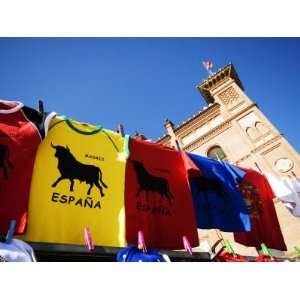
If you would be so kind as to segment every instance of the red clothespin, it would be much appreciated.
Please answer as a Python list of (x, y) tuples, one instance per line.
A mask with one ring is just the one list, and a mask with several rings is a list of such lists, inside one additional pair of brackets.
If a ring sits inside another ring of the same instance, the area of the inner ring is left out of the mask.
[(192, 248), (189, 241), (188, 240), (186, 236), (184, 236), (182, 237), (184, 248), (185, 250), (188, 254), (193, 255), (192, 250)]
[(88, 249), (90, 251), (94, 250), (94, 246), (91, 235), (90, 230), (88, 227), (85, 227), (84, 232), (85, 242)]
[(147, 251), (147, 249), (143, 233), (142, 231), (138, 231), (138, 248), (142, 250), (143, 250), (144, 253), (148, 252)]

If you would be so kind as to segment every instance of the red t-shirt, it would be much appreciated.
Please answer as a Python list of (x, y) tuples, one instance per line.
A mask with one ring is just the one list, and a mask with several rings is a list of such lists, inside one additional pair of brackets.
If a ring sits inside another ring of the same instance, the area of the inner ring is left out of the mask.
[(247, 246), (260, 247), (261, 243), (265, 243), (269, 248), (285, 251), (287, 250), (281, 230), (274, 205), (273, 199), (276, 197), (273, 192), (266, 177), (256, 171), (250, 169), (240, 168), (247, 173), (246, 174), (240, 186), (240, 190), (244, 198), (249, 209), (251, 221), (251, 232), (242, 232), (234, 233), (234, 237), (235, 241)]
[(178, 152), (171, 148), (156, 144), (131, 138), (129, 144), (130, 156), (126, 164), (125, 195), (126, 225), (126, 236), (128, 244), (136, 244), (139, 230), (143, 231), (146, 244), (149, 248), (179, 249), (183, 249), (182, 237), (185, 235), (188, 239), (192, 247), (199, 245), (197, 229), (190, 188), (188, 180), (188, 172), (199, 174), (199, 170), (187, 156), (182, 152)]
[(30, 186), (35, 157), (38, 145), (45, 134), (44, 123), (48, 123), (48, 117), (52, 117), (52, 114), (45, 116), (19, 102), (15, 102), (0, 100), (0, 234), (6, 234), (10, 223), (12, 219), (16, 219), (16, 225), (15, 234), (24, 234), (26, 227)]

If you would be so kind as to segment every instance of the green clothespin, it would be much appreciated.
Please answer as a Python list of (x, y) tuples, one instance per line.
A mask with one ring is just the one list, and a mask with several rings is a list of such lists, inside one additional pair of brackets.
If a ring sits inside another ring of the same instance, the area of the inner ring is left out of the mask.
[(272, 259), (274, 259), (274, 258), (271, 253), (267, 246), (263, 243), (262, 242), (261, 247), (262, 251), (264, 255), (268, 256)]
[(296, 252), (296, 257), (299, 257), (300, 259), (300, 249), (299, 248), (295, 246), (294, 248)]
[(224, 240), (224, 242), (227, 252), (228, 252), (235, 257), (237, 257), (237, 256), (229, 240)]

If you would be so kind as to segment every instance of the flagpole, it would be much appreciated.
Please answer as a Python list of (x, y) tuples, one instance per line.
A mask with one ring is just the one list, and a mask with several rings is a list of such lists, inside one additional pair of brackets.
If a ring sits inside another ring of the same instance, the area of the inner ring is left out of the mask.
[(214, 74), (210, 69), (206, 71), (209, 72), (207, 73), (211, 76)]

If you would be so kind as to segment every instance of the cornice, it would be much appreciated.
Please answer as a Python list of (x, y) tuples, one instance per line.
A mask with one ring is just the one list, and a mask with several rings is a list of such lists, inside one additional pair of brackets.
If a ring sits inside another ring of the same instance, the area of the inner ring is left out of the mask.
[[(200, 111), (195, 114), (178, 125), (173, 129), (174, 133), (177, 135), (182, 134), (187, 128), (189, 129), (191, 124), (193, 124), (199, 122), (203, 117), (204, 122), (207, 118), (210, 118), (215, 115), (220, 111), (220, 104), (218, 103), (214, 103), (209, 106), (203, 110)], [(163, 136), (158, 138), (155, 142), (160, 143), (168, 136), (168, 134), (164, 134)]]
[(283, 135), (279, 134), (277, 135), (271, 139), (259, 146), (255, 148), (250, 152), (255, 153), (256, 153), (263, 149), (267, 146), (278, 140), (279, 140), (283, 137), (281, 136)]
[[(253, 103), (251, 104), (241, 111), (237, 113), (216, 127), (212, 129), (205, 134), (199, 137), (193, 141), (189, 144), (185, 146), (184, 145), (184, 149), (188, 149), (193, 148), (193, 149), (198, 148), (193, 144), (197, 143), (198, 147), (199, 146), (211, 139), (210, 136), (216, 129), (221, 128), (224, 124), (229, 123), (231, 124), (231, 121), (235, 119), (249, 110), (257, 104)], [(199, 143), (199, 142), (200, 139), (204, 141)], [(191, 132), (192, 130), (188, 131)], [(189, 129), (191, 129), (190, 127)]]
[(247, 159), (252, 156), (250, 155), (252, 154), (248, 154), (244, 156), (236, 161), (234, 164), (238, 165), (238, 164)]
[(187, 151), (191, 151), (197, 148), (211, 139), (223, 132), (231, 127), (231, 120), (227, 120), (218, 126), (212, 129), (207, 133), (199, 137), (194, 141), (190, 144), (183, 147), (183, 150)]
[[(238, 164), (247, 159), (253, 154), (256, 153), (275, 142), (281, 139), (282, 135), (278, 135), (276, 136), (265, 143), (261, 145), (250, 151), (251, 152), (247, 154), (241, 158), (237, 160), (236, 160), (235, 164)], [(280, 143), (278, 143), (272, 147), (267, 149), (259, 154), (264, 155), (268, 153), (276, 148), (280, 146)]]
[(267, 131), (267, 132), (260, 136), (259, 136), (252, 140), (252, 141), (254, 144), (260, 141), (260, 140), (264, 139), (273, 132), (270, 130)]
[(209, 112), (211, 113), (204, 115), (199, 115), (194, 119), (191, 122), (187, 123), (176, 131), (174, 131), (176, 135), (182, 137), (189, 133), (194, 129), (198, 128), (204, 125), (205, 125), (205, 123), (219, 115), (220, 115), (220, 107), (216, 107), (218, 108)]
[(235, 110), (239, 107), (245, 102), (242, 101), (240, 102), (236, 105), (231, 108), (229, 108), (229, 112), (230, 110), (231, 112)]
[(269, 148), (266, 150), (262, 152), (261, 151), (261, 155), (265, 155), (273, 150), (277, 148), (282, 144), (280, 142), (276, 144), (270, 148)]

